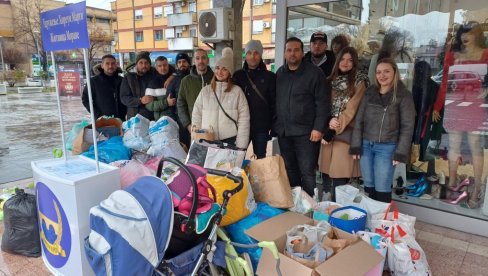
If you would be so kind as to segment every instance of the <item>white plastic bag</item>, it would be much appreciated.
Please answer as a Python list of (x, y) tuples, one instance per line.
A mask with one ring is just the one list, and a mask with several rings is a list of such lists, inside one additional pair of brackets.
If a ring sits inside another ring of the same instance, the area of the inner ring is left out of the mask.
[(179, 140), (172, 140), (167, 143), (163, 146), (159, 147), (160, 146), (154, 146), (154, 144), (148, 149), (147, 154), (154, 156), (158, 156), (171, 157), (175, 158), (179, 160), (185, 160), (187, 156), (186, 152), (185, 151), (179, 142)]
[(142, 115), (138, 114), (137, 115), (124, 122), (122, 125), (124, 131), (124, 135), (123, 140), (125, 146), (132, 149), (140, 151), (146, 151), (150, 146), (150, 138), (148, 132), (150, 121)]
[(352, 206), (356, 206), (354, 202), (355, 202), (355, 198), (359, 195), (360, 191), (358, 189), (351, 185), (340, 185), (342, 186), (337, 186), (335, 190), (336, 194), (336, 202), (345, 206), (352, 205)]
[[(399, 236), (410, 235), (411, 237), (415, 237), (415, 227), (416, 217), (415, 217), (400, 213), (397, 208), (395, 203), (392, 201), (384, 212), (372, 215), (370, 223), (371, 225), (371, 231), (378, 233), (384, 236), (389, 236), (393, 230)], [(390, 212), (390, 208), (393, 208), (393, 212)]]
[(425, 276), (432, 275), (425, 253), (413, 237), (408, 234), (398, 239), (394, 238), (395, 234), (393, 232), (390, 239), (388, 239), (388, 251), (387, 256), (388, 262), (388, 266), (392, 275), (399, 276), (407, 276), (414, 275)]
[(151, 121), (148, 130), (151, 141), (151, 148), (153, 148), (153, 151), (157, 151), (161, 149), (169, 143), (175, 140), (179, 141), (179, 127), (177, 123), (171, 118), (167, 116), (163, 116), (157, 121)]
[(124, 160), (120, 161), (116, 161), (109, 164), (120, 168), (120, 174), (121, 180), (120, 184), (122, 190), (134, 183), (138, 179), (143, 176), (147, 176), (154, 175), (156, 171), (152, 171), (150, 168), (148, 168), (138, 161), (134, 160)]
[(310, 212), (317, 206), (317, 202), (311, 197), (300, 187), (294, 187), (292, 190), (293, 201), (294, 203), (294, 207), (293, 207), (288, 210), (295, 212), (303, 214)]

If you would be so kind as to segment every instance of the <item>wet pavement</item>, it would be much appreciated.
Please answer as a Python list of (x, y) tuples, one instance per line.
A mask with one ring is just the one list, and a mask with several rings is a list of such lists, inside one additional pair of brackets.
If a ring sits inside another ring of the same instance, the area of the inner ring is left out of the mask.
[[(41, 93), (23, 94), (11, 93), (7, 95), (0, 95), (0, 184), (7, 183), (13, 181), (32, 177), (32, 172), (30, 162), (34, 160), (53, 158), (52, 149), (62, 147), (60, 127), (56, 97), (56, 93), (50, 93)], [(61, 97), (65, 133), (69, 132), (74, 124), (84, 119), (89, 120), (89, 114), (82, 105), (80, 97)]]

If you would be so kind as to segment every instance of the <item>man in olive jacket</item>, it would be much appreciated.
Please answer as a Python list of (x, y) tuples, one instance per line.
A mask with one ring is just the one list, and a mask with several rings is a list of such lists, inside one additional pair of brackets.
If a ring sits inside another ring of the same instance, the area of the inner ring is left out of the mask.
[(209, 61), (206, 50), (201, 49), (196, 49), (194, 56), (194, 64), (190, 70), (190, 74), (182, 79), (178, 93), (177, 106), (178, 117), (182, 125), (191, 133), (191, 118), (194, 104), (202, 88), (210, 83), (213, 76), (213, 72), (209, 66), (208, 67)]
[(284, 160), (291, 186), (301, 186), (309, 195), (313, 196), (316, 184), (315, 177), (315, 170), (317, 165), (321, 140), (330, 116), (331, 104), (331, 89), (321, 69), (311, 63), (302, 61), (304, 53), (302, 41), (295, 37), (287, 39), (285, 46), (285, 54), (286, 64), (280, 67), (277, 72), (276, 101), (276, 113), (273, 128), (274, 132), (278, 134), (278, 139), (280, 150)]

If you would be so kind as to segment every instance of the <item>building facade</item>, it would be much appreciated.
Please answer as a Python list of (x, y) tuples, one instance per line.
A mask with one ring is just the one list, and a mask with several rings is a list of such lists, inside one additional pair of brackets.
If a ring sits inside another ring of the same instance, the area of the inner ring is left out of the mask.
[[(155, 59), (158, 55), (164, 55), (173, 63), (177, 52), (184, 51), (191, 55), (194, 49), (201, 48), (208, 50), (211, 57), (212, 55), (211, 48), (198, 40), (198, 12), (204, 10), (212, 8), (212, 1), (184, 0), (142, 0), (138, 1), (128, 0), (118, 0), (112, 3), (112, 11), (116, 14), (117, 22), (115, 29), (115, 51), (124, 54), (124, 62), (128, 63), (130, 59), (134, 60), (134, 53), (140, 51), (151, 51), (151, 58)], [(246, 2), (243, 12), (243, 46), (250, 38), (260, 40), (265, 48), (263, 58), (267, 64), (274, 62), (274, 51), (275, 9), (276, 5), (275, 0), (252, 0)]]

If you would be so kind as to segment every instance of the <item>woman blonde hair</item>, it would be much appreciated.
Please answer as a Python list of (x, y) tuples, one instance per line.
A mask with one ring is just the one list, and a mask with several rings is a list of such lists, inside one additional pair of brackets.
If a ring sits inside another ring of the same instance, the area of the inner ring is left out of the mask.
[[(379, 65), (383, 63), (386, 64), (390, 64), (392, 67), (394, 71), (393, 84), (392, 86), (393, 90), (393, 95), (392, 102), (396, 101), (397, 90), (398, 92), (399, 87), (405, 87), (400, 79), (400, 75), (398, 67), (394, 59), (390, 58), (384, 58), (380, 60), (379, 60), (376, 66), (376, 67), (375, 71)], [(375, 84), (378, 89), (381, 87), (376, 77), (375, 78)]]

